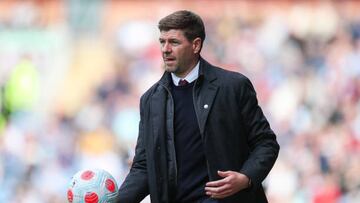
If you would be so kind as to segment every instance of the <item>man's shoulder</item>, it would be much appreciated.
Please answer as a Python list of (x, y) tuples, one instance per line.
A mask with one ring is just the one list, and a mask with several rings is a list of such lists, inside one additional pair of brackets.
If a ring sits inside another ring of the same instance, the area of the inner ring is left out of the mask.
[(159, 82), (157, 82), (153, 84), (150, 88), (145, 91), (146, 92), (142, 94), (141, 99), (141, 100), (146, 101), (148, 100), (150, 96), (151, 96), (158, 86), (159, 84)]
[(154, 93), (155, 92), (158, 90), (159, 86), (161, 86), (160, 84), (160, 80), (155, 83), (141, 95), (140, 100), (141, 103), (147, 102), (151, 97)]
[(230, 84), (239, 83), (243, 83), (249, 81), (248, 77), (243, 74), (239, 72), (229, 70), (222, 67), (215, 66), (211, 65), (212, 66), (211, 68), (220, 82), (221, 83), (226, 83)]

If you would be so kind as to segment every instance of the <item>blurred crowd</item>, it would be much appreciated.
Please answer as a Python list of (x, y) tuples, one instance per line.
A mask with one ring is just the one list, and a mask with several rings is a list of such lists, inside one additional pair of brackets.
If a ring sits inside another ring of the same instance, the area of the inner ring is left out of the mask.
[[(278, 138), (281, 148), (279, 158), (264, 184), (270, 203), (307, 203), (351, 203), (360, 202), (360, 88), (360, 4), (356, 2), (299, 1), (291, 2), (270, 1), (266, 3), (240, 1), (206, 1), (210, 6), (206, 9), (199, 4), (188, 1), (173, 1), (166, 6), (164, 2), (80, 1), (11, 1), (0, 6), (0, 53), (0, 202), (15, 203), (66, 203), (66, 192), (71, 176), (81, 169), (94, 167), (107, 169), (116, 179), (120, 185), (126, 174), (133, 155), (138, 131), (139, 111), (139, 99), (142, 93), (160, 78), (163, 71), (158, 39), (157, 20), (177, 9), (190, 9), (200, 14), (205, 22), (207, 35), (201, 55), (211, 63), (245, 74), (254, 84), (260, 104)], [(141, 2), (145, 4), (145, 8), (155, 10), (152, 14), (140, 14), (143, 9)], [(213, 15), (212, 8), (222, 8), (218, 15)]]

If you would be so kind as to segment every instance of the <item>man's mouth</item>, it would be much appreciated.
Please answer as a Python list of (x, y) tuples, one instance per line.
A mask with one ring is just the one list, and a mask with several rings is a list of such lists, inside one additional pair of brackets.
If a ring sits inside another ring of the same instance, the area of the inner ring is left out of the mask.
[(175, 61), (175, 58), (173, 57), (164, 57), (164, 62), (170, 62)]

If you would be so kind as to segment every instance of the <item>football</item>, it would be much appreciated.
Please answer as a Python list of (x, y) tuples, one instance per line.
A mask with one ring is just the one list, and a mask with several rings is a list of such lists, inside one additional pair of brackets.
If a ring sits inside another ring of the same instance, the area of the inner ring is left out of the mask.
[(69, 187), (67, 191), (67, 198), (69, 203), (115, 203), (118, 192), (118, 187), (116, 182), (112, 175), (108, 172), (102, 169), (85, 169), (87, 170), (82, 170), (76, 173), (71, 179)]

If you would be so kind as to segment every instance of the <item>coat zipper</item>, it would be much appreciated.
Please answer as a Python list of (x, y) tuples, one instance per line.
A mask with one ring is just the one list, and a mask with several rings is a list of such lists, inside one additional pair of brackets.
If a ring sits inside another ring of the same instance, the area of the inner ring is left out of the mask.
[[(173, 153), (174, 157), (175, 169), (175, 186), (177, 186), (177, 177), (178, 175), (177, 166), (176, 153), (175, 146), (174, 129), (173, 122), (171, 123), (172, 125), (170, 129), (172, 129), (172, 134), (171, 136), (173, 140), (173, 144), (174, 146), (172, 148)], [(166, 88), (166, 90), (170, 96), (172, 104), (172, 114), (174, 118), (174, 100), (170, 90), (164, 85), (160, 84), (165, 90)], [(172, 121), (174, 120), (172, 117)]]
[(199, 117), (197, 111), (197, 107), (195, 101), (196, 101), (195, 98), (195, 90), (197, 83), (198, 80), (196, 80), (194, 84), (193, 91), (193, 103), (196, 116), (198, 125), (199, 126), (199, 130), (201, 134), (202, 135), (200, 135), (203, 142), (204, 154), (206, 160), (207, 170), (209, 178), (210, 181), (210, 174), (211, 176), (209, 164), (206, 154), (205, 147), (205, 142), (203, 133), (201, 132), (200, 125)]

